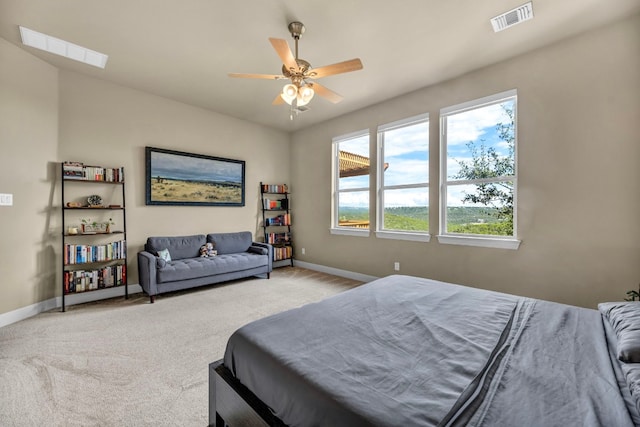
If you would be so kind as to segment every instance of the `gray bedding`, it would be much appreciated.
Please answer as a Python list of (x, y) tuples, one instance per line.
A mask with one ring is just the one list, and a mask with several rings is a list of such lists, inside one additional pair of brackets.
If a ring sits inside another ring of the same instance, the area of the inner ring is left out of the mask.
[(406, 276), (388, 276), (320, 302), (278, 314), (247, 325), (235, 332), (228, 343), (224, 358), (224, 365), (287, 424), (293, 426), (427, 426), (450, 425), (492, 426), (631, 426), (638, 415), (620, 386), (624, 383), (610, 353), (601, 316), (596, 311)]

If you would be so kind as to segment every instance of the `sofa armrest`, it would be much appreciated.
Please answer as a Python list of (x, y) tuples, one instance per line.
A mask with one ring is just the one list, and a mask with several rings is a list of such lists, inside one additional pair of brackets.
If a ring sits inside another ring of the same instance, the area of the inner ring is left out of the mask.
[(155, 296), (157, 293), (157, 284), (156, 280), (157, 276), (156, 272), (157, 266), (157, 257), (146, 251), (138, 252), (138, 272), (140, 285), (148, 296)]
[(260, 248), (266, 248), (268, 252), (267, 254), (268, 258), (268, 271), (269, 273), (273, 271), (273, 248), (271, 244), (259, 242), (252, 242), (252, 246), (254, 246)]

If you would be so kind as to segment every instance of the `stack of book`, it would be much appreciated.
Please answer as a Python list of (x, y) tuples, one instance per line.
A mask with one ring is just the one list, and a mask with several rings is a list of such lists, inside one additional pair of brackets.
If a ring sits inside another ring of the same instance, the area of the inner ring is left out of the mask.
[(281, 232), (283, 233), (268, 233), (267, 236), (268, 243), (274, 245), (285, 245), (290, 243), (292, 238), (291, 233), (285, 232)]
[(65, 161), (63, 164), (63, 175), (65, 179), (73, 179), (82, 180), (86, 179), (84, 173), (84, 167), (82, 163), (78, 162), (71, 162)]
[(116, 182), (124, 182), (124, 171), (122, 167), (118, 168), (108, 168), (93, 166), (86, 166), (80, 162), (73, 162), (65, 161), (63, 164), (63, 173), (64, 179), (97, 181)]
[(276, 261), (292, 258), (292, 253), (293, 251), (291, 246), (284, 246), (282, 247), (274, 247), (273, 250), (273, 255), (274, 253), (273, 260)]
[(126, 247), (125, 240), (121, 240), (103, 245), (83, 245), (65, 244), (64, 263), (66, 265), (86, 263), (107, 261), (127, 258), (126, 257)]
[(288, 192), (288, 188), (286, 184), (262, 184), (262, 192), (265, 193), (281, 193), (283, 194)]
[(291, 218), (290, 214), (286, 214), (278, 215), (278, 216), (271, 218), (266, 218), (265, 221), (265, 225), (268, 226), (284, 226), (291, 225)]
[(74, 293), (106, 288), (115, 286), (119, 286), (126, 283), (126, 265), (119, 265), (115, 266), (110, 266), (94, 270), (84, 270), (68, 271), (64, 272), (64, 286), (65, 294)]
[(272, 199), (265, 198), (264, 201), (264, 209), (267, 210), (284, 210), (288, 209), (288, 199), (270, 200)]

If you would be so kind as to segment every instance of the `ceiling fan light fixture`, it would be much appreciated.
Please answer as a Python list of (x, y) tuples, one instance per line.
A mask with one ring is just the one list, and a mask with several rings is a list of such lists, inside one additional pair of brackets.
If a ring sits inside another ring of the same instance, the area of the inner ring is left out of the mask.
[(309, 86), (304, 86), (299, 89), (297, 97), (297, 106), (303, 106), (309, 103), (313, 97), (315, 93), (313, 89)]
[(291, 105), (293, 101), (296, 97), (298, 94), (298, 88), (293, 84), (288, 84), (283, 87), (283, 88), (281, 96), (285, 101), (287, 104)]

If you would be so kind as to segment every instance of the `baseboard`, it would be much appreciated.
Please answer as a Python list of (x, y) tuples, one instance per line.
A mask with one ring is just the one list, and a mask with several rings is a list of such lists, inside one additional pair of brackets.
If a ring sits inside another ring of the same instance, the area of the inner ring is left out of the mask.
[[(57, 308), (61, 308), (62, 304), (62, 297), (56, 297), (5, 313), (0, 314), (0, 328), (34, 316), (40, 313)], [(89, 292), (70, 295), (65, 296), (65, 306), (70, 306), (78, 304), (116, 297), (124, 295), (124, 289), (120, 287), (116, 287), (93, 292)], [(128, 285), (129, 295), (142, 292), (142, 287), (138, 284)]]
[[(102, 290), (94, 292), (86, 292), (68, 295), (65, 298), (65, 306), (69, 306), (115, 297), (124, 296), (124, 287), (114, 287), (112, 288), (106, 288)], [(142, 292), (141, 286), (137, 284), (127, 286), (129, 295)], [(57, 307), (61, 307), (62, 303), (61, 297), (57, 297), (58, 303)]]
[[(56, 297), (35, 304), (8, 312), (0, 314), (0, 328), (11, 324), (34, 316), (42, 312), (61, 307), (62, 303), (62, 297)], [(124, 295), (124, 290), (120, 287), (116, 287), (93, 292), (89, 292), (70, 295), (65, 296), (65, 305), (70, 306)], [(308, 269), (364, 282), (369, 282), (379, 278), (377, 277), (354, 272), (301, 261), (294, 259), (294, 266), (297, 266)], [(129, 295), (142, 292), (142, 287), (138, 284), (129, 285)]]
[(364, 282), (369, 282), (378, 279), (378, 277), (363, 274), (346, 270), (339, 269), (297, 260), (298, 259), (294, 259), (294, 266), (297, 266), (308, 269), (347, 278)]

